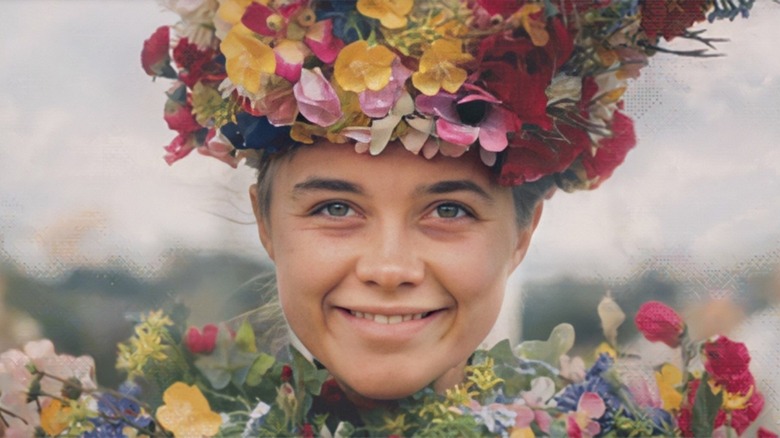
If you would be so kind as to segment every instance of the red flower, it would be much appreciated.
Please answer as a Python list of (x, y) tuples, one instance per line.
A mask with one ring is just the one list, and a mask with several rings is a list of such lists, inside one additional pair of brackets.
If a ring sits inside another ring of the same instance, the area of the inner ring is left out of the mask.
[(335, 379), (331, 378), (324, 382), (321, 388), (321, 396), (329, 406), (339, 402), (343, 399), (345, 395), (339, 386)]
[(638, 311), (635, 317), (635, 323), (640, 332), (651, 342), (656, 342), (660, 341), (673, 348), (679, 346), (680, 342), (680, 338), (684, 331), (685, 325), (683, 321), (677, 313), (670, 307), (660, 302), (654, 301), (650, 301), (643, 304)]
[(529, 37), (523, 36), (515, 38), (505, 33), (497, 34), (483, 40), (479, 47), (478, 60), (481, 69), (479, 79), (485, 84), (484, 88), (497, 97), (525, 123), (534, 124), (544, 129), (551, 129), (552, 123), (546, 111), (547, 101), (546, 91), (556, 70), (569, 58), (573, 49), (573, 41), (562, 22), (558, 18), (548, 19), (547, 30), (550, 38), (546, 45), (539, 47), (535, 46)]
[(224, 69), (219, 67), (213, 60), (214, 56), (214, 49), (203, 50), (199, 49), (197, 45), (189, 42), (187, 38), (182, 38), (173, 50), (173, 59), (179, 69), (179, 79), (192, 89), (200, 79), (207, 79), (214, 82), (221, 81), (225, 76)]
[(760, 438), (778, 438), (778, 435), (762, 427), (760, 427), (757, 432), (757, 437)]
[(510, 186), (534, 181), (544, 176), (560, 172), (568, 168), (575, 159), (591, 144), (587, 132), (563, 124), (559, 129), (565, 138), (542, 140), (535, 136), (528, 136), (516, 137), (510, 142), (499, 178), (499, 184)]
[(616, 167), (620, 165), (624, 160), (629, 150), (636, 145), (636, 136), (634, 130), (633, 121), (627, 116), (617, 111), (613, 115), (611, 127), (612, 131), (612, 136), (601, 140), (597, 149), (595, 155), (587, 154), (583, 154), (582, 163), (588, 179), (593, 182), (588, 186), (592, 189), (597, 188), (602, 182), (611, 176)]
[(658, 36), (662, 36), (668, 41), (677, 36), (683, 35), (686, 29), (693, 25), (695, 22), (702, 21), (706, 18), (708, 0), (690, 0), (680, 1), (677, 0), (673, 1), (643, 1), (641, 26), (650, 39), (655, 40)]
[[(755, 392), (747, 403), (745, 408), (731, 411), (731, 427), (740, 435), (752, 424), (762, 411), (764, 406), (764, 398), (759, 392)], [(727, 417), (726, 412), (722, 410), (718, 412), (715, 421), (715, 429), (726, 423)]]
[(301, 437), (304, 438), (314, 438), (314, 431), (312, 425), (308, 423), (307, 423), (303, 425), (301, 433)]
[(693, 437), (692, 426), (692, 418), (693, 414), (692, 410), (695, 400), (696, 395), (702, 379), (695, 379), (690, 381), (685, 392), (687, 395), (687, 403), (683, 403), (677, 419), (679, 427), (684, 437)]
[(518, 10), (526, 2), (522, 0), (477, 0), (477, 4), (483, 8), (491, 16), (499, 14), (506, 18)]
[(714, 341), (706, 342), (703, 349), (705, 358), (704, 364), (707, 371), (718, 385), (723, 386), (728, 392), (743, 394), (747, 394), (754, 385), (755, 381), (749, 369), (750, 357), (747, 347), (742, 343), (732, 341), (726, 337), (720, 336)]
[(148, 39), (144, 41), (141, 57), (142, 66), (147, 74), (151, 76), (160, 76), (173, 79), (176, 79), (176, 73), (170, 65), (170, 57), (169, 50), (170, 42), (168, 26), (160, 26)]
[(202, 128), (197, 122), (192, 112), (193, 109), (191, 105), (187, 104), (182, 104), (175, 100), (169, 98), (165, 104), (164, 113), (164, 119), (168, 125), (169, 129), (179, 132), (181, 134), (187, 134), (198, 130)]
[(216, 339), (218, 332), (218, 327), (212, 324), (208, 324), (203, 327), (202, 333), (195, 327), (190, 327), (186, 333), (184, 343), (189, 351), (195, 354), (209, 354), (214, 350), (216, 343)]
[(291, 367), (287, 365), (284, 365), (282, 369), (281, 376), (281, 380), (284, 382), (289, 382), (292, 378), (293, 372)]

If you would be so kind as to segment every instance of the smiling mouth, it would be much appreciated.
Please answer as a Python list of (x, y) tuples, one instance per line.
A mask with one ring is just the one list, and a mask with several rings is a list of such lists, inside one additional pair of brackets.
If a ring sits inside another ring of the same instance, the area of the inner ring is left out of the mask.
[(349, 310), (350, 314), (355, 317), (373, 321), (377, 323), (390, 325), (415, 320), (419, 320), (425, 318), (435, 312), (433, 311), (412, 314), (394, 315), (372, 314), (372, 313)]

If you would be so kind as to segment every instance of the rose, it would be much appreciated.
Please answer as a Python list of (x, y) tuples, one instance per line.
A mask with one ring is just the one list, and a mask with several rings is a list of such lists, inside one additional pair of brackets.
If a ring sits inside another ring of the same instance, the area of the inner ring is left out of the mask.
[(723, 386), (728, 392), (743, 394), (747, 394), (755, 382), (749, 369), (750, 355), (745, 344), (732, 341), (726, 337), (720, 336), (713, 341), (708, 341), (704, 344), (703, 351), (705, 359), (704, 364), (705, 368), (717, 384)]
[(670, 307), (660, 302), (654, 301), (650, 301), (643, 304), (639, 309), (635, 317), (635, 324), (644, 337), (652, 342), (662, 342), (674, 349), (680, 345), (680, 339), (685, 330), (685, 324), (679, 315)]

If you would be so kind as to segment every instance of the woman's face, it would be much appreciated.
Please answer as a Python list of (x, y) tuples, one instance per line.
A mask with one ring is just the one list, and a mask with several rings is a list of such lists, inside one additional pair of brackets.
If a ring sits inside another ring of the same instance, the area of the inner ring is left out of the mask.
[[(316, 359), (323, 363), (345, 389), (371, 399), (392, 399), (407, 396), (434, 382), (439, 390), (460, 382), (465, 361), (488, 333), (498, 316), (507, 278), (524, 256), (532, 230), (517, 227), (510, 189), (494, 184), (488, 170), (473, 153), (456, 159), (444, 157), (426, 160), (392, 144), (379, 157), (355, 153), (351, 146), (322, 144), (312, 147), (302, 147), (289, 159), (281, 162), (272, 179), (270, 217), (258, 217), (261, 240), (275, 263), (281, 304), (292, 330)], [(259, 215), (254, 186), (251, 194)]]

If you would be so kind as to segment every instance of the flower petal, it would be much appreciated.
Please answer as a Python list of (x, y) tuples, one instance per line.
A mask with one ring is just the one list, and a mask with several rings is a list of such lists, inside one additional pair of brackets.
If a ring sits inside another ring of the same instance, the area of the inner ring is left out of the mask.
[(317, 22), (310, 27), (305, 35), (304, 42), (321, 61), (327, 64), (331, 64), (335, 60), (339, 53), (344, 47), (344, 42), (333, 35), (333, 24), (331, 19), (325, 19)]
[(443, 118), (441, 118), (436, 121), (436, 135), (440, 138), (448, 142), (463, 146), (469, 146), (475, 142), (479, 136), (481, 128), (472, 126), (458, 124), (450, 122)]
[(342, 117), (341, 105), (338, 96), (332, 86), (324, 76), (318, 67), (313, 70), (302, 69), (300, 81), (293, 88), (294, 93), (298, 103), (298, 107), (302, 115), (315, 124), (325, 127), (332, 125)]

